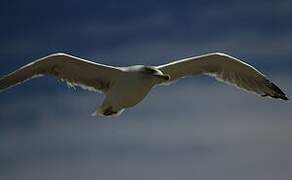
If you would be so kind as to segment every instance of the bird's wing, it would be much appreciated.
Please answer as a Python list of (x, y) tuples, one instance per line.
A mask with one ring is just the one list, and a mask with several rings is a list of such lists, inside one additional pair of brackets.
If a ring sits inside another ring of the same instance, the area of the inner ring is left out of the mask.
[(16, 85), (21, 83), (32, 78), (37, 77), (43, 75), (49, 75), (54, 76), (59, 79), (66, 82), (71, 86), (78, 86), (88, 90), (105, 92), (109, 87), (111, 82), (118, 76), (123, 72), (120, 69), (110, 66), (99, 64), (76, 57), (67, 54), (61, 53), (56, 53), (37, 60), (20, 68), (14, 72), (5, 76), (0, 79), (0, 91)]
[(235, 86), (248, 91), (257, 93), (262, 96), (269, 96), (275, 98), (279, 98), (284, 100), (288, 100), (285, 94), (273, 83), (266, 78), (263, 74), (253, 67), (247, 63), (243, 62), (236, 58), (222, 53), (209, 53), (211, 54), (200, 55), (202, 56), (193, 57), (176, 61), (163, 65), (156, 67), (160, 70), (165, 74), (169, 74), (171, 78), (170, 81), (174, 81), (179, 78), (192, 75), (204, 74), (208, 75), (213, 76), (218, 80), (225, 82), (225, 83), (235, 85)]

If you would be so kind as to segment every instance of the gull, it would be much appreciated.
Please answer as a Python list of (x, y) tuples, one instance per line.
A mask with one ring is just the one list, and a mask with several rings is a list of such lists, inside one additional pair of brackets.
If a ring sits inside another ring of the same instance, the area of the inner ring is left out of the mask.
[(156, 66), (136, 65), (125, 67), (116, 67), (97, 63), (64, 53), (55, 53), (39, 59), (28, 64), (7, 75), (0, 78), (0, 92), (30, 79), (44, 75), (53, 76), (73, 87), (77, 86), (90, 91), (100, 92), (104, 93), (106, 97), (102, 104), (93, 114), (95, 116), (115, 116), (119, 115), (127, 108), (132, 107), (141, 102), (153, 87), (157, 85), (165, 85), (187, 76), (204, 74), (214, 77), (218, 80), (242, 89), (259, 95), (263, 97), (268, 97), (285, 100), (289, 100), (280, 88), (266, 78), (267, 77), (250, 65), (232, 56), (222, 53), (210, 53), (198, 56), (191, 57), (171, 62), (167, 64)]

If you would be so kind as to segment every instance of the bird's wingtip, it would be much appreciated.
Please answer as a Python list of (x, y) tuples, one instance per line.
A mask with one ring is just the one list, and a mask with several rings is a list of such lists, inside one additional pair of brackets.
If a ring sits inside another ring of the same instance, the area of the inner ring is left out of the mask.
[(286, 101), (290, 100), (289, 99), (283, 91), (276, 85), (272, 82), (269, 81), (269, 86), (274, 92), (274, 94), (273, 95), (269, 95), (272, 97), (277, 99), (281, 99)]
[(7, 90), (9, 88), (3, 88), (5, 87), (2, 88), (0, 83), (0, 93), (1, 93)]
[(282, 100), (289, 101), (290, 99), (285, 95), (282, 97), (281, 98)]
[(291, 100), (283, 93), (284, 94), (280, 94), (271, 96), (272, 98), (279, 99), (286, 101), (287, 101)]

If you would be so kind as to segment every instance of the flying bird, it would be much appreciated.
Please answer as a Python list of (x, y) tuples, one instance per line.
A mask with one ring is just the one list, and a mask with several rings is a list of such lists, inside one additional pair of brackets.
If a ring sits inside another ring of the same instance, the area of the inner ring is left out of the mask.
[(112, 116), (121, 114), (127, 108), (132, 107), (141, 102), (154, 86), (168, 84), (186, 76), (197, 75), (203, 74), (212, 76), (221, 81), (247, 91), (255, 93), (263, 97), (270, 97), (284, 100), (288, 100), (285, 94), (276, 85), (266, 78), (267, 77), (250, 65), (232, 56), (222, 53), (211, 53), (179, 60), (162, 65), (156, 66), (136, 65), (125, 67), (116, 67), (97, 63), (67, 54), (63, 53), (55, 53), (32, 62), (7, 75), (0, 78), (0, 91), (2, 91), (19, 84), (27, 80), (44, 75), (53, 76), (60, 80), (64, 81), (73, 87), (77, 86), (87, 90), (105, 93), (106, 97), (102, 104), (93, 114), (95, 116)]

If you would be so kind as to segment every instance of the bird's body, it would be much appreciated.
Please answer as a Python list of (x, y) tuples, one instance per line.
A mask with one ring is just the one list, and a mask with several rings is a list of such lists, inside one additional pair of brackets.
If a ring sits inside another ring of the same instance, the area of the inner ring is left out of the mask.
[(157, 83), (157, 79), (155, 78), (149, 78), (148, 76), (141, 74), (138, 72), (126, 71), (129, 69), (125, 68), (125, 73), (116, 79), (112, 86), (106, 94), (106, 98), (104, 102), (101, 107), (97, 110), (96, 115), (104, 115), (105, 111), (105, 115), (113, 113), (114, 114), (119, 114), (126, 108), (132, 107), (133, 106), (137, 104), (144, 99), (144, 98), (155, 84)]
[(126, 67), (117, 67), (100, 64), (62, 53), (58, 53), (44, 57), (33, 62), (0, 79), (0, 90), (4, 90), (32, 78), (41, 75), (49, 75), (65, 81), (72, 86), (78, 86), (85, 89), (90, 90), (103, 92), (106, 96), (105, 100), (93, 115), (107, 116), (118, 115), (125, 109), (134, 106), (144, 99), (150, 90), (156, 85), (165, 84), (176, 80), (182, 77), (193, 75), (204, 74), (214, 76), (218, 79), (230, 84), (234, 85), (240, 88), (260, 95), (264, 97), (266, 96), (288, 100), (286, 96), (275, 84), (270, 81), (261, 73), (249, 64), (245, 63), (234, 57), (221, 53), (213, 53), (197, 56), (176, 61), (164, 65), (156, 66), (152, 66), (138, 65)]

